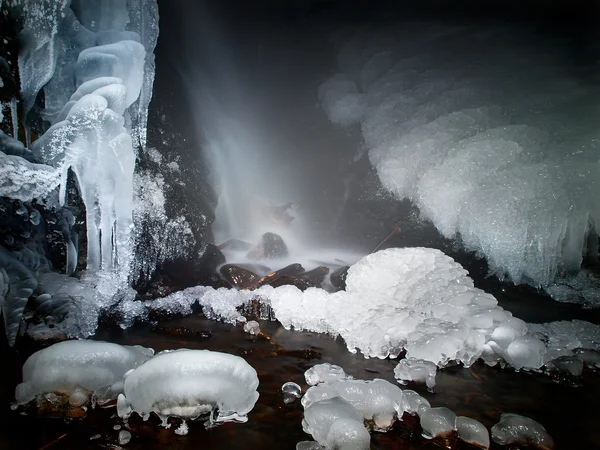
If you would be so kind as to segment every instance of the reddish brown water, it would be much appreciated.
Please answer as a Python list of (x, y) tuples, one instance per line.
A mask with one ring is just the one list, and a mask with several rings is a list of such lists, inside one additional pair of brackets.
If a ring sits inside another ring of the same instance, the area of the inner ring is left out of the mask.
[[(211, 337), (171, 335), (151, 330), (147, 325), (124, 330), (101, 330), (95, 338), (125, 344), (150, 346), (158, 351), (173, 348), (202, 348), (233, 353), (243, 357), (258, 371), (260, 397), (246, 424), (227, 424), (207, 431), (200, 422), (191, 423), (188, 436), (176, 436), (172, 430), (157, 429), (156, 423), (143, 424), (140, 420), (131, 420), (133, 439), (124, 448), (135, 450), (158, 449), (263, 449), (294, 449), (297, 442), (310, 439), (301, 429), (302, 409), (299, 401), (285, 405), (280, 394), (280, 386), (287, 381), (294, 381), (306, 388), (302, 373), (314, 364), (328, 362), (340, 365), (357, 378), (383, 378), (393, 382), (394, 361), (371, 359), (349, 353), (341, 341), (317, 334), (285, 331), (275, 322), (260, 324), (272, 341), (262, 338), (254, 340), (239, 328), (207, 320), (199, 315), (164, 321), (160, 324), (168, 329), (180, 327), (198, 331), (210, 331)], [(576, 388), (557, 384), (545, 376), (511, 372), (476, 364), (469, 369), (455, 368), (438, 372), (436, 393), (430, 394), (421, 386), (410, 386), (429, 399), (433, 406), (447, 406), (458, 414), (476, 418), (490, 428), (503, 412), (513, 412), (528, 416), (542, 423), (554, 438), (558, 449), (600, 449), (600, 414), (594, 402), (600, 397), (600, 375), (588, 372), (584, 374), (581, 387)], [(115, 412), (114, 408), (93, 410), (87, 418), (66, 423), (63, 419), (36, 418), (9, 411), (8, 404), (19, 381), (22, 357), (6, 352), (2, 395), (3, 407), (1, 419), (3, 427), (0, 437), (0, 448), (15, 449), (88, 449), (115, 448), (118, 433), (112, 426), (122, 423), (116, 418), (110, 418)], [(385, 434), (373, 434), (372, 449), (402, 449), (435, 448), (434, 444), (428, 443), (418, 437), (408, 440), (406, 431), (399, 428)], [(97, 433), (99, 438), (90, 440)]]

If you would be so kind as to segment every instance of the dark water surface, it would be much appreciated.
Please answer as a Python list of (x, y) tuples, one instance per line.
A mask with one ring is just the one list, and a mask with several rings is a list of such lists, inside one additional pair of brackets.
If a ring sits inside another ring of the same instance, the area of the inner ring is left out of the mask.
[[(150, 346), (157, 351), (176, 348), (209, 349), (237, 354), (246, 359), (258, 372), (260, 397), (246, 424), (228, 423), (206, 432), (201, 422), (191, 422), (188, 436), (178, 436), (170, 429), (158, 429), (156, 421), (130, 420), (132, 441), (123, 448), (135, 450), (152, 449), (294, 449), (297, 442), (310, 439), (301, 429), (302, 409), (299, 401), (285, 405), (279, 392), (283, 382), (294, 381), (306, 389), (303, 372), (315, 364), (327, 362), (340, 365), (357, 379), (383, 378), (394, 383), (393, 372), (396, 362), (391, 360), (366, 359), (348, 352), (343, 342), (320, 334), (286, 331), (276, 322), (261, 322), (261, 328), (271, 339), (260, 337), (255, 340), (238, 327), (218, 323), (197, 315), (161, 321), (159, 329), (144, 325), (125, 330), (100, 330), (94, 338), (124, 344)], [(505, 371), (478, 363), (468, 369), (456, 367), (438, 372), (436, 393), (428, 393), (422, 386), (409, 386), (425, 396), (433, 406), (447, 406), (456, 412), (479, 420), (489, 428), (497, 422), (502, 412), (513, 412), (533, 418), (543, 424), (556, 441), (557, 449), (600, 449), (600, 413), (595, 402), (600, 396), (600, 375), (585, 371), (581, 388), (559, 385), (546, 376)], [(11, 352), (5, 352), (3, 372), (0, 448), (15, 449), (81, 449), (118, 448), (118, 432), (112, 427), (123, 422), (114, 416), (115, 408), (95, 409), (85, 418), (67, 423), (63, 420), (20, 415), (9, 410), (15, 386), (20, 380), (20, 366), (25, 359)], [(411, 441), (407, 428), (397, 427), (387, 434), (373, 433), (371, 449), (416, 449), (439, 448), (415, 435)], [(177, 335), (182, 326), (188, 330), (209, 332), (210, 337), (202, 337), (202, 333)], [(90, 440), (97, 433), (99, 438)]]

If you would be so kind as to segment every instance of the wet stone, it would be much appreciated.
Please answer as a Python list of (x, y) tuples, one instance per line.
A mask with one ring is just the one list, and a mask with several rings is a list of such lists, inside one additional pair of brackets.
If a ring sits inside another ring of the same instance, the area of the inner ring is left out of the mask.
[(220, 272), (226, 280), (233, 286), (239, 289), (247, 289), (256, 286), (261, 277), (248, 270), (233, 264), (227, 264), (221, 267)]
[(338, 290), (344, 290), (346, 287), (346, 280), (348, 272), (350, 266), (344, 266), (331, 273), (330, 282), (333, 287)]
[(301, 278), (305, 279), (309, 281), (317, 286), (321, 285), (329, 273), (330, 269), (325, 266), (320, 266), (312, 270), (306, 272), (301, 275)]

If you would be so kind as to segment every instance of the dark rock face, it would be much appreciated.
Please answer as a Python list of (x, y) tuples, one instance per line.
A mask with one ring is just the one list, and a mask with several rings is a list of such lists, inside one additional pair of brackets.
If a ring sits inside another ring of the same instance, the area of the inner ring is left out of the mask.
[[(210, 175), (201, 155), (200, 143), (196, 141), (196, 125), (189, 110), (192, 106), (185, 103), (187, 95), (175, 63), (177, 59), (177, 48), (183, 43), (183, 37), (176, 33), (160, 33), (155, 51), (156, 71), (152, 98), (149, 109), (147, 147), (139, 152), (135, 171), (136, 187), (134, 200), (137, 204), (134, 216), (136, 233), (135, 240), (135, 262), (132, 271), (133, 287), (144, 297), (168, 287), (172, 291), (199, 284), (214, 285), (219, 279), (215, 267), (225, 262), (220, 250), (214, 247), (211, 227), (217, 202), (217, 197), (209, 181)], [(177, 22), (178, 8), (160, 6), (161, 22)]]
[(268, 232), (262, 235), (260, 243), (252, 250), (248, 253), (247, 257), (250, 259), (254, 259), (258, 260), (284, 258), (288, 256), (288, 250), (287, 246), (281, 237), (274, 233)]
[(346, 280), (348, 272), (350, 266), (344, 266), (331, 273), (330, 282), (333, 287), (338, 290), (344, 290), (346, 287)]

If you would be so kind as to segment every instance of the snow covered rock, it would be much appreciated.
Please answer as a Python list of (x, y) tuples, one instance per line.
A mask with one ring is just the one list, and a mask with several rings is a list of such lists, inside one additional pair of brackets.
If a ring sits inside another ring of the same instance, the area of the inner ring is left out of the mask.
[(246, 422), (248, 413), (253, 409), (259, 395), (256, 390), (259, 383), (256, 371), (243, 359), (234, 355), (204, 350), (195, 350), (182, 349), (162, 352), (127, 375), (124, 384), (124, 394), (119, 396), (117, 406), (119, 416), (126, 418), (134, 411), (147, 420), (151, 412), (156, 413), (166, 426), (166, 419), (171, 416), (187, 419), (194, 419), (204, 415), (211, 414), (208, 425), (231, 421)]
[(20, 406), (33, 400), (36, 396), (48, 393), (56, 393), (67, 394), (71, 396), (74, 404), (83, 404), (91, 393), (116, 384), (122, 379), (125, 373), (152, 358), (155, 350), (138, 346), (123, 346), (111, 343), (96, 341), (79, 340), (61, 342), (39, 351), (28, 358), (23, 367), (23, 382), (18, 385), (15, 392), (16, 402)]

